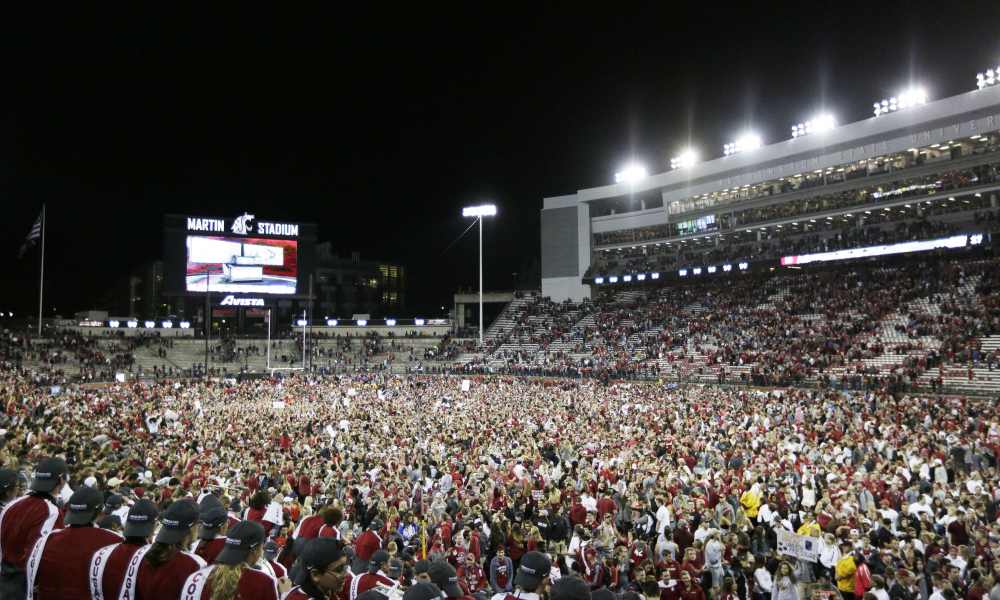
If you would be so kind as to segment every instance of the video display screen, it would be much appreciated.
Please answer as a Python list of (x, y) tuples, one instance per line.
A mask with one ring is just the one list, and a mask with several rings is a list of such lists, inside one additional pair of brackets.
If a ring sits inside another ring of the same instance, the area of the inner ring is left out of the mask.
[(187, 259), (185, 277), (185, 288), (187, 292), (197, 292), (263, 294), (284, 294), (291, 295), (296, 293), (299, 265), (297, 240), (255, 238), (220, 236), (190, 236), (186, 238)]
[(684, 221), (677, 223), (678, 235), (685, 235), (717, 230), (717, 226), (714, 215), (709, 215), (692, 220)]

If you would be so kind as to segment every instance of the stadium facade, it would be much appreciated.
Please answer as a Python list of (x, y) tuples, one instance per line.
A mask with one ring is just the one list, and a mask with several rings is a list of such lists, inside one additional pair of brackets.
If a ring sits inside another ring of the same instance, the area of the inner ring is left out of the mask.
[[(1000, 85), (881, 114), (875, 117), (658, 174), (635, 181), (580, 190), (573, 194), (545, 198), (541, 212), (542, 294), (557, 300), (590, 298), (595, 285), (635, 272), (645, 278), (655, 270), (706, 269), (728, 249), (781, 235), (783, 240), (799, 235), (814, 239), (841, 234), (845, 229), (870, 227), (882, 215), (894, 221), (927, 219), (930, 214), (946, 223), (975, 223), (977, 209), (996, 209), (1000, 156)], [(739, 261), (738, 250), (727, 255)]]

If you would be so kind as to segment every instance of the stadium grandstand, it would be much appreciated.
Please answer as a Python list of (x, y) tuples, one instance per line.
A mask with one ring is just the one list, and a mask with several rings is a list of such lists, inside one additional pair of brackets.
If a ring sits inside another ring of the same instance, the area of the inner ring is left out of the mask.
[[(299, 269), (298, 225), (263, 222), (267, 237), (244, 239), (255, 217), (175, 218), (175, 279), (189, 308), (204, 304), (204, 334), (188, 320), (93, 317), (0, 331), (0, 599), (5, 599), (669, 600), (1000, 600), (1000, 265), (994, 237), (1000, 232), (1000, 85), (926, 104), (912, 97), (876, 105), (873, 119), (836, 128), (826, 119), (795, 127), (792, 140), (761, 147), (750, 138), (726, 147), (726, 157), (699, 163), (683, 154), (670, 172), (648, 176), (631, 167), (618, 184), (545, 200), (541, 215), (542, 289), (504, 293), (507, 303), (480, 339), (445, 319), (309, 319), (313, 294), (308, 264)], [(212, 331), (212, 285), (225, 314), (265, 320), (266, 327)], [(274, 292), (302, 302), (272, 334), (274, 299), (253, 297)], [(206, 255), (181, 261), (182, 246)]]
[(624, 284), (631, 278), (664, 277), (686, 270), (717, 268), (746, 262), (751, 265), (787, 256), (912, 241), (931, 241), (959, 233), (974, 234), (997, 229), (1000, 162), (1000, 86), (990, 86), (968, 93), (883, 114), (858, 122), (829, 128), (699, 163), (686, 162), (667, 172), (646, 176), (640, 169), (616, 184), (545, 199), (541, 213), (542, 295), (558, 301), (591, 299), (595, 285)]

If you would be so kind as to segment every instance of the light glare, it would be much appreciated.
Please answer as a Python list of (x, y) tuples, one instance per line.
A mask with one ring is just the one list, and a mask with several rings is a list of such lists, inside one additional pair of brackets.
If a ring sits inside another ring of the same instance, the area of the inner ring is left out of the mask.
[(490, 204), (483, 205), (473, 206), (463, 208), (463, 217), (474, 217), (495, 216), (497, 213), (497, 209), (496, 205)]
[(762, 139), (758, 134), (752, 133), (745, 133), (738, 138), (733, 142), (724, 145), (724, 154), (727, 156), (738, 153), (755, 150), (763, 146)]
[(615, 183), (627, 183), (631, 184), (646, 178), (648, 174), (646, 167), (637, 163), (630, 163), (624, 167), (621, 171), (615, 173)]

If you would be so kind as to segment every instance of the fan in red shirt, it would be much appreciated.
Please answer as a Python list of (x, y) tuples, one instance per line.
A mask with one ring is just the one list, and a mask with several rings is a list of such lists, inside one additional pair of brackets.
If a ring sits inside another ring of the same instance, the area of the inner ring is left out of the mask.
[(193, 500), (178, 500), (171, 504), (160, 517), (161, 526), (153, 544), (143, 547), (133, 555), (123, 576), (120, 595), (129, 600), (152, 600), (162, 598), (179, 598), (186, 578), (207, 564), (201, 557), (186, 551), (194, 541), (195, 533), (194, 526), (198, 519), (198, 512)]
[(206, 563), (210, 565), (214, 563), (217, 556), (224, 549), (226, 534), (230, 527), (228, 513), (219, 501), (213, 502), (207, 499), (215, 497), (209, 496), (203, 501), (200, 513), (200, 519), (201, 525), (199, 533), (199, 540), (194, 548), (194, 553), (204, 559)]
[(41, 598), (59, 598), (69, 600), (89, 600), (91, 596), (88, 577), (89, 561), (94, 552), (103, 547), (121, 541), (121, 536), (110, 531), (95, 527), (93, 523), (104, 507), (103, 494), (94, 488), (83, 486), (70, 497), (65, 521), (68, 527), (42, 536), (36, 543), (27, 563), (28, 589)]
[(348, 564), (342, 542), (329, 538), (315, 538), (305, 543), (299, 560), (302, 568), (296, 575), (294, 583), (298, 585), (287, 593), (283, 600), (308, 600), (314, 598), (320, 599), (344, 597), (344, 590), (348, 585)]
[(677, 594), (678, 600), (705, 600), (706, 596), (700, 585), (694, 582), (689, 571), (681, 571), (681, 584)]
[(270, 536), (271, 532), (274, 528), (282, 526), (282, 520), (280, 506), (273, 502), (269, 491), (259, 490), (249, 499), (249, 506), (244, 516), (245, 519), (260, 523), (265, 530), (266, 535)]
[(206, 600), (210, 599), (241, 600), (278, 600), (277, 580), (270, 575), (253, 567), (261, 560), (266, 536), (263, 526), (254, 521), (245, 520), (230, 529), (225, 539), (225, 546), (216, 559), (216, 563), (205, 567), (188, 576), (183, 585), (181, 599), (186, 600)]
[(457, 570), (460, 585), (463, 587), (466, 595), (473, 595), (479, 592), (485, 592), (490, 588), (483, 569), (477, 563), (477, 559), (474, 553), (470, 552), (466, 554), (463, 564)]
[(382, 569), (388, 562), (390, 558), (389, 554), (384, 550), (378, 550), (372, 554), (368, 564), (368, 572), (363, 574), (355, 574), (351, 579), (349, 589), (348, 600), (354, 600), (361, 594), (369, 590), (377, 587), (392, 588), (398, 587), (398, 582), (389, 577)]
[(0, 557), (3, 573), (0, 590), (0, 597), (21, 598), (26, 594), (26, 566), (28, 558), (37, 540), (43, 535), (62, 526), (61, 514), (51, 493), (65, 483), (67, 470), (66, 463), (60, 458), (45, 458), (37, 464), (30, 486), (30, 493), (6, 505), (0, 515)]
[(129, 510), (124, 527), (125, 541), (107, 546), (95, 552), (91, 558), (89, 568), (89, 581), (91, 597), (96, 598), (115, 599), (119, 597), (121, 583), (127, 568), (134, 554), (148, 544), (154, 531), (159, 512), (155, 504), (148, 500), (140, 499)]
[(357, 573), (361, 573), (367, 570), (369, 561), (374, 553), (382, 546), (382, 539), (377, 532), (382, 528), (382, 522), (375, 518), (369, 525), (368, 529), (360, 535), (354, 540), (355, 559), (351, 567), (352, 572)]

